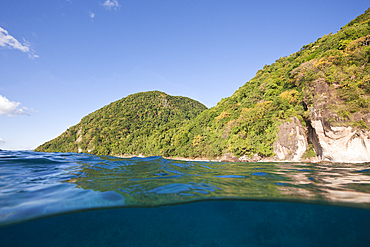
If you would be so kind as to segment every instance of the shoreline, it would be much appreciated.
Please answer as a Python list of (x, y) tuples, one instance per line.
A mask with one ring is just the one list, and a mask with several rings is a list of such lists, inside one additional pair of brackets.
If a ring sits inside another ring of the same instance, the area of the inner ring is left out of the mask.
[[(257, 161), (239, 160), (231, 160), (233, 161), (227, 160), (218, 159), (196, 158), (174, 157), (169, 157), (159, 156), (165, 159), (183, 161), (205, 162), (217, 162), (238, 163), (311, 163), (318, 164), (322, 163), (341, 164), (359, 164), (370, 163), (370, 161), (339, 161), (335, 162), (327, 160), (320, 160), (316, 157), (312, 157), (311, 159), (291, 160), (278, 160), (273, 158), (275, 157), (265, 158), (261, 158), (261, 159)], [(125, 156), (119, 155), (110, 155), (114, 157), (125, 158), (131, 158), (136, 157), (143, 158), (152, 157), (154, 156), (134, 155)]]
[[(296, 161), (292, 160), (278, 160), (274, 159), (274, 157), (265, 158), (261, 158), (257, 160), (251, 160), (254, 158), (248, 159), (250, 160), (245, 159), (241, 160), (240, 159), (235, 157), (234, 159), (223, 159), (223, 157), (214, 159), (204, 158), (196, 158), (174, 157), (170, 157), (160, 156), (165, 159), (184, 161), (206, 162), (230, 162), (237, 163), (235, 162), (249, 163), (253, 163), (257, 162), (260, 163), (264, 162), (266, 163), (270, 162), (283, 163), (312, 163), (329, 162), (334, 164), (337, 163), (361, 163), (359, 162), (336, 162), (324, 161), (320, 160), (316, 157), (312, 157), (311, 159), (304, 159)], [(135, 157), (142, 158), (153, 157), (151, 156), (145, 156), (141, 154), (137, 155), (110, 155), (114, 157), (125, 158), (133, 158)], [(360, 162), (363, 163), (367, 163), (365, 162)]]
[[(224, 156), (219, 158), (214, 159), (204, 158), (196, 158), (174, 157), (167, 157), (161, 156), (162, 158), (167, 159), (182, 161), (208, 162), (239, 162), (248, 163), (261, 162), (292, 163), (316, 163), (314, 164), (323, 163), (327, 163), (338, 164), (342, 163), (355, 164), (359, 164), (370, 163), (370, 161), (337, 161), (335, 162), (327, 160), (321, 160), (317, 157), (313, 157), (305, 159), (295, 160), (279, 160), (274, 157), (259, 157), (259, 159), (254, 159), (254, 157), (248, 159), (243, 158), (245, 157), (238, 158), (234, 156), (230, 158)], [(123, 158), (132, 158), (137, 157), (142, 158), (153, 157), (151, 156), (145, 156), (141, 154), (137, 155), (120, 155), (113, 154), (108, 156)], [(30, 151), (37, 152), (32, 150), (16, 150), (19, 151)], [(3, 149), (0, 151), (7, 151)], [(15, 150), (8, 150), (13, 151)], [(85, 153), (88, 154), (90, 153)]]

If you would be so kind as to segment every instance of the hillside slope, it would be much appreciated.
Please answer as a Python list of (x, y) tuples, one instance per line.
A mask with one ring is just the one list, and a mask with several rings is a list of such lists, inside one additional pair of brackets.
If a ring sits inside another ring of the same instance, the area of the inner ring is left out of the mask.
[[(347, 156), (360, 148), (362, 154), (353, 160), (370, 161), (370, 144), (367, 139), (369, 135), (367, 131), (370, 126), (370, 66), (369, 62), (370, 54), (370, 9), (342, 28), (337, 33), (326, 35), (316, 41), (304, 46), (301, 50), (287, 57), (280, 58), (274, 63), (266, 66), (257, 72), (256, 76), (235, 92), (231, 97), (224, 99), (214, 107), (202, 113), (193, 121), (181, 127), (174, 137), (174, 141), (179, 147), (174, 155), (194, 157), (220, 157), (226, 154), (234, 160), (247, 160), (253, 157), (273, 157), (284, 160), (298, 160), (316, 156), (320, 159), (336, 161), (352, 161)], [(341, 138), (339, 144), (330, 146), (329, 143)], [(347, 149), (344, 156), (336, 157)], [(357, 140), (352, 139), (361, 134), (361, 138)], [(331, 134), (332, 138), (322, 139)], [(336, 136), (340, 131), (346, 131)]]
[(153, 91), (134, 94), (120, 100), (114, 102), (84, 117), (77, 125), (73, 126), (56, 138), (38, 147), (35, 151), (58, 152), (87, 152), (102, 155), (136, 155), (140, 154), (149, 155), (167, 155), (174, 148), (169, 145), (172, 135), (175, 131), (175, 129), (194, 118), (201, 112), (207, 109), (204, 105), (194, 100), (185, 97), (175, 96), (171, 96), (159, 91)]

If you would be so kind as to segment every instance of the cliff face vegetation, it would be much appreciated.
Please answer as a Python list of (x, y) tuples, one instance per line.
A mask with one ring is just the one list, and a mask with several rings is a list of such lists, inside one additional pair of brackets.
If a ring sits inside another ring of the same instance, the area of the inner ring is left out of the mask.
[[(257, 72), (255, 77), (237, 90), (231, 97), (223, 99), (215, 107), (206, 110), (200, 103), (187, 99), (175, 114), (171, 107), (175, 104), (169, 99), (180, 99), (175, 97), (157, 95), (153, 110), (142, 109), (134, 103), (129, 103), (133, 98), (126, 97), (123, 104), (118, 101), (95, 112), (82, 119), (81, 123), (71, 128), (59, 137), (39, 147), (36, 151), (89, 151), (98, 154), (135, 154), (189, 157), (201, 157), (214, 158), (226, 155), (237, 160), (246, 160), (257, 157), (274, 157), (278, 159), (298, 160), (316, 156), (320, 159), (338, 161), (345, 159), (354, 149), (360, 150), (355, 159), (362, 161), (370, 160), (370, 91), (370, 8), (361, 15), (343, 27), (336, 34), (328, 34), (305, 46), (299, 51), (289, 56), (280, 58), (274, 63), (266, 66)], [(146, 105), (155, 102), (143, 93), (142, 104)], [(125, 105), (124, 114), (119, 113), (119, 105)], [(338, 156), (342, 148), (348, 151), (345, 155)]]
[[(329, 131), (338, 132), (340, 127), (348, 129), (350, 133), (361, 131), (364, 137), (366, 131), (370, 126), (369, 112), (370, 94), (370, 9), (335, 33), (326, 35), (316, 41), (304, 46), (301, 50), (287, 57), (280, 58), (274, 63), (258, 71), (255, 77), (240, 88), (230, 97), (222, 100), (217, 106), (201, 113), (195, 120), (184, 126), (178, 131), (177, 136), (185, 136), (178, 143), (180, 147), (178, 155), (184, 154), (195, 156), (219, 157), (226, 153), (247, 159), (256, 154), (261, 157), (269, 157), (277, 155), (283, 159), (300, 159), (304, 157), (316, 156), (329, 160), (335, 160), (328, 155), (325, 156), (325, 148), (331, 140), (322, 140), (317, 124), (321, 124)], [(291, 128), (287, 131), (281, 130), (280, 126), (294, 121), (294, 119), (300, 120), (295, 129)], [(285, 142), (285, 151), (275, 143), (284, 139), (297, 139), (294, 143)], [(307, 144), (302, 143), (296, 134), (302, 135), (302, 127)], [(348, 146), (348, 142), (344, 141), (341, 145), (332, 148), (340, 152), (339, 148)], [(299, 146), (307, 151), (295, 153)], [(365, 148), (370, 154), (370, 146)]]

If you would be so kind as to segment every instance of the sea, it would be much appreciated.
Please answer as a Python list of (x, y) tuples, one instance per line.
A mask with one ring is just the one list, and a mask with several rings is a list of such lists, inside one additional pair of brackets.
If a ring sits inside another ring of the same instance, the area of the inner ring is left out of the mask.
[(370, 163), (355, 164), (322, 162), (315, 163), (275, 162), (240, 163), (185, 161), (166, 159), (159, 156), (124, 158), (77, 153), (44, 153), (29, 151), (12, 151), (0, 150), (0, 246), (59, 246), (63, 247), (84, 246), (213, 246), (370, 246)]

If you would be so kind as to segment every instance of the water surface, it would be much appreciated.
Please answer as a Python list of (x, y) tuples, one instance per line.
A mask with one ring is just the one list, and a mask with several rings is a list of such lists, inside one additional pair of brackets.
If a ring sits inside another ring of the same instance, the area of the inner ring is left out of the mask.
[(368, 226), (370, 222), (370, 163), (355, 164), (309, 163), (234, 163), (181, 161), (164, 159), (160, 157), (136, 158), (129, 159), (73, 153), (40, 153), (28, 151), (0, 151), (0, 232), (1, 246), (367, 246), (370, 241)]
[(73, 211), (100, 208), (123, 207), (148, 207), (207, 200), (255, 200), (314, 203), (365, 208), (370, 209), (370, 167), (368, 163), (357, 164), (307, 163), (239, 163), (199, 162), (168, 160), (161, 157), (135, 158), (126, 159), (113, 157), (71, 153), (42, 153), (27, 151), (0, 151), (0, 224), (4, 224)]

